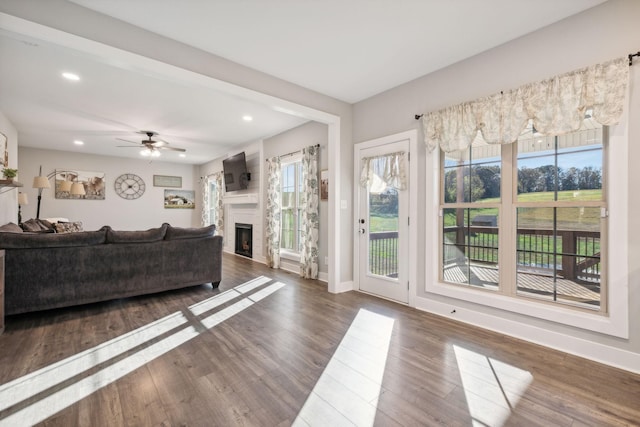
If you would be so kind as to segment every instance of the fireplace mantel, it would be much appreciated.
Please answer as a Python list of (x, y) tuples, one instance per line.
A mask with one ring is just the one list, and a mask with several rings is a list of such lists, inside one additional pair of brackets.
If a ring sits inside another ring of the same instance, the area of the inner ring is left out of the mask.
[(225, 195), (223, 198), (223, 203), (226, 204), (256, 204), (260, 201), (257, 193), (248, 193), (250, 194), (230, 195)]

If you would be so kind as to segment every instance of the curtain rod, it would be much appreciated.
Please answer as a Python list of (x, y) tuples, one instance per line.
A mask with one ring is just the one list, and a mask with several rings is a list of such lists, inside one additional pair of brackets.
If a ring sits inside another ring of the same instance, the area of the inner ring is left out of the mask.
[[(629, 66), (632, 66), (633, 64), (633, 58), (636, 57), (640, 57), (640, 51), (636, 52), (638, 53), (633, 53), (628, 55), (629, 62)], [(425, 115), (423, 114), (415, 114), (414, 116), (415, 120), (419, 120)]]
[[(277, 157), (281, 158), (293, 155), (298, 153), (302, 151), (302, 149), (298, 150), (288, 153), (278, 156)], [(316, 144), (315, 146), (316, 148), (320, 148), (320, 144)], [(265, 159), (265, 161), (268, 161), (268, 159)]]

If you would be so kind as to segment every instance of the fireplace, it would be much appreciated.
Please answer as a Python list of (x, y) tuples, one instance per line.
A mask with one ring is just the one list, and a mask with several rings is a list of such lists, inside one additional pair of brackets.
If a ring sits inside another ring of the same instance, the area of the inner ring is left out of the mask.
[(236, 223), (235, 226), (235, 252), (236, 254), (252, 258), (252, 248), (253, 226), (252, 224)]

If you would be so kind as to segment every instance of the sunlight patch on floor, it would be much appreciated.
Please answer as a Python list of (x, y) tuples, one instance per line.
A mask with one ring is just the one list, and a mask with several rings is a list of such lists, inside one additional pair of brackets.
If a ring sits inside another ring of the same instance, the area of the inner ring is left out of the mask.
[(463, 386), (469, 412), (475, 426), (503, 426), (533, 380), (533, 375), (529, 372), (470, 350), (454, 345), (454, 350)]
[[(77, 376), (86, 375), (68, 386), (45, 396), (31, 404), (8, 415), (0, 420), (0, 426), (31, 425), (38, 423), (157, 358), (198, 336), (201, 332), (197, 326), (202, 325), (208, 330), (284, 287), (284, 283), (276, 282), (250, 295), (245, 294), (272, 280), (263, 276), (258, 278), (193, 305), (189, 309), (194, 316), (199, 316), (236, 298), (244, 297), (227, 307), (198, 321), (190, 320), (182, 313), (177, 312), (121, 336), (0, 386), (0, 411), (10, 408), (31, 397), (46, 391)], [(135, 351), (121, 360), (113, 361), (107, 366), (87, 376), (89, 370), (118, 357), (129, 351)], [(158, 338), (169, 333), (165, 338)]]
[(319, 426), (342, 425), (371, 426), (374, 424), (394, 323), (393, 319), (361, 308), (307, 399), (293, 424), (295, 426)]

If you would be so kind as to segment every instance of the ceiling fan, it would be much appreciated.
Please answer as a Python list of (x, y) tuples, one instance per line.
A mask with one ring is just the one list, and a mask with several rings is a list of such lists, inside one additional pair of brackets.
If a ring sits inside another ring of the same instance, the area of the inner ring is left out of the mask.
[(115, 138), (118, 140), (134, 144), (138, 147), (128, 145), (126, 146), (117, 146), (123, 148), (138, 148), (142, 145), (141, 155), (146, 156), (156, 157), (160, 156), (160, 150), (168, 150), (181, 152), (185, 152), (186, 150), (182, 148), (173, 147), (169, 147), (170, 143), (160, 138), (158, 133), (153, 131), (144, 130), (136, 132), (147, 136), (147, 139), (137, 142), (120, 138)]

